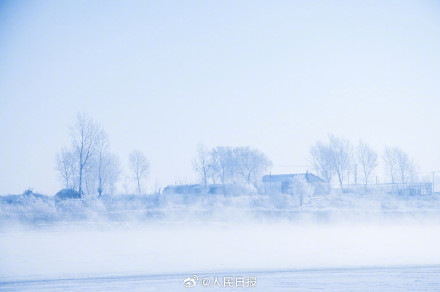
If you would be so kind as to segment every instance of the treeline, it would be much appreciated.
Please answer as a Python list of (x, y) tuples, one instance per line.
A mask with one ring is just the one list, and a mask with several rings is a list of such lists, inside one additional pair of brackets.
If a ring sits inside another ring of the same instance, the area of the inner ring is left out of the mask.
[[(82, 113), (78, 113), (73, 123), (69, 128), (71, 141), (70, 146), (64, 148), (56, 155), (56, 171), (65, 188), (78, 191), (79, 195), (110, 194), (114, 193), (116, 184), (120, 178), (121, 172), (120, 160), (110, 149), (110, 143), (107, 135), (100, 125)], [(416, 165), (409, 155), (397, 147), (386, 147), (381, 156), (362, 140), (355, 147), (346, 139), (330, 135), (327, 141), (318, 141), (310, 149), (311, 164), (318, 176), (329, 183), (336, 179), (341, 187), (348, 182), (368, 184), (381, 161), (390, 182), (395, 183), (401, 183), (414, 182), (416, 175)], [(209, 184), (237, 184), (259, 188), (262, 176), (268, 173), (272, 165), (271, 160), (263, 153), (257, 149), (246, 147), (233, 147), (219, 146), (209, 149), (201, 144), (193, 161), (193, 168), (200, 181), (205, 187)], [(135, 150), (130, 153), (128, 160), (132, 180), (138, 193), (143, 193), (143, 186), (151, 166), (142, 151)]]
[(251, 185), (257, 187), (261, 182), (261, 178), (273, 164), (266, 155), (259, 150), (246, 147), (231, 147), (219, 146), (209, 149), (201, 144), (198, 149), (196, 157), (193, 161), (193, 167), (203, 185), (205, 186), (210, 183), (214, 184), (219, 183), (224, 185), (229, 184)]
[(385, 173), (391, 183), (405, 183), (414, 182), (416, 178), (416, 166), (413, 159), (401, 149), (397, 147), (386, 147), (381, 156), (375, 151), (364, 141), (359, 141), (358, 145), (354, 146), (346, 139), (337, 137), (333, 135), (328, 135), (328, 141), (324, 142), (319, 141), (311, 147), (310, 154), (313, 167), (319, 176), (327, 182), (331, 182), (336, 177), (340, 187), (349, 180), (350, 174), (354, 183), (363, 183), (367, 185), (373, 174), (381, 162)]
[[(100, 196), (104, 193), (113, 193), (115, 189), (115, 185), (121, 174), (121, 169), (118, 157), (110, 151), (110, 143), (107, 135), (100, 125), (84, 114), (78, 113), (73, 124), (69, 127), (71, 142), (70, 146), (62, 149), (56, 156), (56, 170), (60, 179), (63, 183), (65, 188), (74, 190), (79, 192), (79, 196), (97, 194)], [(140, 151), (135, 150), (130, 153), (129, 160), (129, 167), (136, 182), (138, 192), (141, 193), (141, 182), (145, 179), (149, 169), (149, 164), (146, 158)]]

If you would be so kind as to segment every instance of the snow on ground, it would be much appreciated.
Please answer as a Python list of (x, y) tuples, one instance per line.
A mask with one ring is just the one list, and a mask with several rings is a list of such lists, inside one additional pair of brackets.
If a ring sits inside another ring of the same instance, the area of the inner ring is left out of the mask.
[(433, 217), (440, 218), (440, 194), (415, 196), (380, 193), (342, 193), (335, 191), (327, 195), (308, 197), (304, 198), (304, 204), (300, 207), (298, 197), (279, 193), (270, 195), (248, 194), (236, 196), (232, 195), (182, 195), (176, 194), (162, 195), (125, 195), (105, 196), (101, 198), (92, 197), (81, 199), (58, 200), (52, 197), (35, 194), (0, 196), (0, 223), (15, 221), (28, 224), (81, 221), (111, 221), (115, 222), (128, 221), (142, 222), (173, 221), (180, 222), (185, 220), (200, 221), (244, 221), (257, 222), (284, 219), (295, 221), (312, 218), (319, 221), (346, 220), (347, 216), (357, 220), (362, 213), (370, 220), (379, 220), (400, 217), (404, 218), (413, 217), (429, 221)]

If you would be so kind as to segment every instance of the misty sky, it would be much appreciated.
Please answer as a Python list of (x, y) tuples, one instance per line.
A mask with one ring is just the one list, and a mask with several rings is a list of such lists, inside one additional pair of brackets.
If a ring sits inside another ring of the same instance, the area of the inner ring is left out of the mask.
[(46, 194), (53, 194), (61, 188), (54, 169), (56, 152), (69, 144), (68, 128), (78, 111), (83, 111), (100, 123), (110, 136), (112, 150), (120, 157), (124, 172), (128, 176), (128, 153), (134, 149), (142, 150), (151, 162), (150, 187), (157, 181), (163, 187), (170, 183), (195, 181), (191, 161), (200, 142), (210, 147), (220, 145), (238, 146), (249, 145), (265, 152), (274, 163), (273, 173), (311, 171), (308, 160), (310, 146), (330, 133), (348, 138), (355, 143), (361, 138), (381, 153), (385, 146), (399, 146), (414, 157), (422, 175), (431, 175), (431, 171), (440, 170), (440, 4), (436, 1), (270, 1), (1, 1), (0, 9), (0, 194), (19, 193), (29, 187)]

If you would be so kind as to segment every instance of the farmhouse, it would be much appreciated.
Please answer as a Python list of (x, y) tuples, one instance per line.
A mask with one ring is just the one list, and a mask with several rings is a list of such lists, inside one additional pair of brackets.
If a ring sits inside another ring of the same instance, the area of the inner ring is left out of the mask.
[(288, 193), (292, 185), (292, 179), (295, 177), (302, 177), (310, 184), (314, 185), (326, 183), (322, 179), (315, 175), (307, 172), (307, 173), (288, 174), (270, 175), (264, 175), (262, 181), (263, 181), (265, 193), (279, 192), (284, 193)]

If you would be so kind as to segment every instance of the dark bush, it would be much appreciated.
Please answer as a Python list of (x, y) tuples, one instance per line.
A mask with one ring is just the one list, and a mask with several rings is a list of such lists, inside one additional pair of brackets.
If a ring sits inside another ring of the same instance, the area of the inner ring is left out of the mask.
[(61, 189), (55, 196), (55, 198), (60, 200), (69, 199), (75, 199), (80, 198), (80, 196), (78, 192), (72, 189)]

